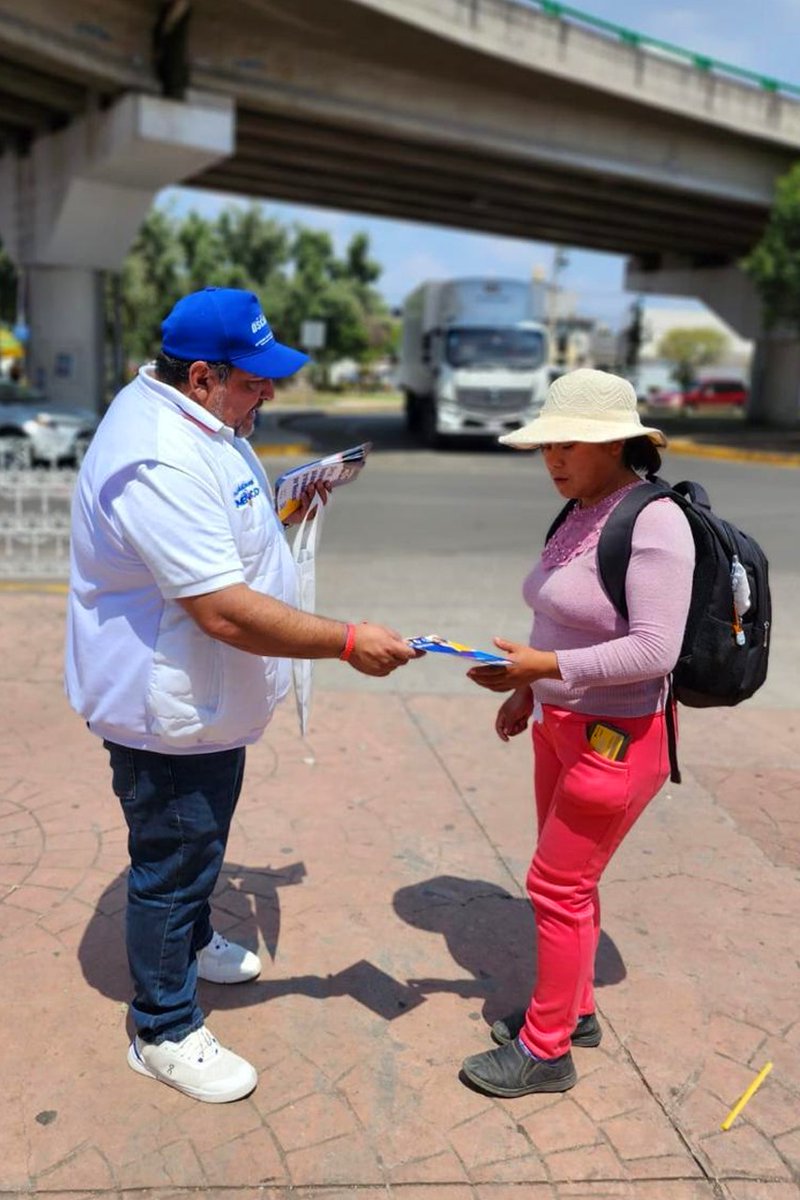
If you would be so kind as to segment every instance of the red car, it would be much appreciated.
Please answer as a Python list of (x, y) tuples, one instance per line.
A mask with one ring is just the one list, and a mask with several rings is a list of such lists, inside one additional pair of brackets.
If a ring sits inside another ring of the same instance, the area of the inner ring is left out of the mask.
[(709, 378), (699, 382), (692, 388), (683, 393), (683, 407), (689, 409), (695, 409), (700, 407), (725, 405), (743, 408), (748, 400), (748, 392), (741, 380), (725, 378)]

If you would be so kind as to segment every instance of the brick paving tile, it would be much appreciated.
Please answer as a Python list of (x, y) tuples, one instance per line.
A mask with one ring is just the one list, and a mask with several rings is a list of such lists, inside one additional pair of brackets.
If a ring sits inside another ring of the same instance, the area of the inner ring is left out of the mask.
[(652, 1179), (685, 1179), (693, 1177), (703, 1178), (704, 1171), (696, 1162), (688, 1158), (684, 1150), (682, 1154), (664, 1155), (652, 1158), (646, 1157), (625, 1160), (625, 1168), (630, 1177), (640, 1182)]
[(558, 1200), (720, 1200), (719, 1186), (710, 1181), (676, 1180), (657, 1179), (648, 1181), (604, 1181), (600, 1183), (588, 1183), (572, 1182), (560, 1183), (558, 1187)]
[[(113, 1169), (96, 1146), (84, 1145), (75, 1148), (67, 1158), (39, 1175), (32, 1174), (31, 1179), (34, 1191), (62, 1190), (66, 1191), (88, 1189), (100, 1192), (115, 1188), (115, 1182)], [(164, 1182), (172, 1182), (166, 1178)]]
[[(800, 1178), (800, 1126), (791, 1131), (777, 1136), (774, 1140), (775, 1147), (783, 1157), (796, 1178)], [(800, 1114), (796, 1113), (795, 1118), (800, 1118)]]
[(622, 1115), (602, 1122), (602, 1131), (623, 1162), (645, 1158), (656, 1158), (662, 1156), (677, 1155), (683, 1151), (683, 1147), (677, 1134), (665, 1116), (648, 1111), (642, 1111), (635, 1113)]
[(340, 1137), (299, 1150), (285, 1152), (290, 1181), (295, 1185), (326, 1184), (352, 1184), (360, 1186), (385, 1182), (385, 1174), (376, 1152), (367, 1143), (363, 1135), (359, 1134)]
[(424, 1160), (434, 1164), (437, 1158), (444, 1154), (450, 1155), (447, 1126), (436, 1125), (410, 1117), (401, 1117), (399, 1113), (396, 1128), (389, 1127), (373, 1130), (380, 1140), (381, 1157), (389, 1170), (397, 1169), (411, 1162)]
[(520, 1119), (520, 1124), (526, 1131), (539, 1152), (545, 1155), (559, 1150), (592, 1145), (602, 1140), (596, 1122), (590, 1119), (571, 1094), (559, 1097), (559, 1102), (540, 1109)]
[(471, 1167), (469, 1174), (473, 1182), (478, 1183), (483, 1182), (496, 1183), (505, 1182), (528, 1185), (547, 1181), (548, 1177), (546, 1165), (537, 1153), (533, 1152), (518, 1158), (501, 1158)]
[[(170, 1124), (176, 1132), (192, 1139), (199, 1148), (204, 1161), (213, 1158), (217, 1150), (254, 1134), (268, 1139), (265, 1129), (265, 1124), (258, 1109), (253, 1101), (259, 1089), (242, 1103), (213, 1105), (195, 1105), (188, 1109), (185, 1104), (179, 1103), (170, 1115)], [(159, 1089), (150, 1089), (155, 1091), (159, 1096)]]
[(797, 1103), (796, 1093), (779, 1079), (774, 1079), (770, 1076), (771, 1083), (769, 1087), (762, 1085), (757, 1094), (758, 1103), (751, 1108), (752, 1101), (747, 1105), (742, 1117), (767, 1136), (773, 1137), (776, 1141), (783, 1136), (797, 1131), (800, 1126), (800, 1107)]
[[(249, 1099), (268, 1124), (275, 1118), (280, 1126), (282, 1120), (291, 1126), (293, 1118), (294, 1105), (314, 1096), (327, 1087), (327, 1081), (319, 1069), (299, 1055), (290, 1055), (283, 1053), (277, 1061), (262, 1069), (259, 1086)], [(288, 1114), (281, 1119), (281, 1113)], [(250, 1057), (257, 1058), (257, 1054)]]
[(789, 1183), (758, 1181), (730, 1180), (726, 1182), (726, 1200), (797, 1200), (798, 1189), (796, 1183)]
[(213, 1150), (200, 1143), (199, 1155), (206, 1181), (212, 1186), (236, 1186), (276, 1184), (290, 1184), (290, 1178), (283, 1154), (268, 1130), (259, 1128), (230, 1141), (215, 1146)]
[[(93, 1191), (65, 1191), (53, 1190), (47, 1189), (47, 1200), (98, 1200), (98, 1193)], [(117, 1191), (108, 1189), (102, 1192), (102, 1200), (122, 1200)], [(166, 1196), (160, 1196), (158, 1200), (166, 1200)], [(4, 1195), (1, 1191), (0, 1195)]]
[(549, 1176), (554, 1182), (585, 1180), (618, 1180), (631, 1174), (622, 1167), (618, 1158), (608, 1146), (601, 1144), (596, 1144), (590, 1147), (582, 1147), (558, 1151), (547, 1155), (545, 1161)]
[(345, 1102), (329, 1092), (320, 1092), (307, 1096), (270, 1115), (269, 1124), (286, 1153), (322, 1143), (353, 1133), (357, 1129), (356, 1119)]
[[(478, 1184), (472, 1194), (472, 1200), (521, 1200), (520, 1191), (524, 1191), (524, 1200), (558, 1200), (557, 1192), (550, 1183), (525, 1183), (524, 1189), (503, 1184)], [(427, 1200), (423, 1196), (420, 1200)], [(446, 1200), (443, 1196), (440, 1200)]]
[(748, 1022), (722, 1013), (713, 1013), (708, 1016), (707, 1029), (709, 1044), (714, 1046), (717, 1053), (743, 1063), (753, 1062), (754, 1056), (761, 1052), (768, 1034), (766, 1030)]
[(484, 1164), (496, 1162), (503, 1158), (519, 1160), (531, 1152), (531, 1143), (524, 1129), (514, 1118), (512, 1109), (506, 1105), (498, 1105), (492, 1110), (450, 1129), (448, 1138), (454, 1150), (469, 1171)]
[(456, 1182), (467, 1182), (470, 1176), (465, 1166), (453, 1151), (444, 1151), (431, 1156), (422, 1158), (411, 1157), (408, 1161), (387, 1166), (387, 1177), (391, 1184), (398, 1184), (398, 1196), (406, 1193), (399, 1191), (399, 1186), (411, 1183), (442, 1184), (452, 1185)]
[(699, 1140), (700, 1145), (710, 1164), (712, 1172), (719, 1177), (736, 1176), (747, 1178), (765, 1178), (779, 1181), (792, 1178), (792, 1171), (782, 1159), (771, 1139), (767, 1137), (745, 1122), (737, 1120), (727, 1132), (720, 1131)]
[[(389, 1189), (393, 1200), (442, 1200), (443, 1194), (449, 1200), (475, 1200), (475, 1191), (471, 1186), (453, 1185), (447, 1187), (444, 1193), (442, 1189), (429, 1185), (412, 1185)], [(496, 1200), (505, 1200), (502, 1196), (497, 1195)], [(356, 1200), (352, 1195), (347, 1200)], [(360, 1192), (356, 1199), (361, 1200)], [(343, 1196), (340, 1200), (346, 1200)], [(533, 1199), (538, 1200), (538, 1196)]]

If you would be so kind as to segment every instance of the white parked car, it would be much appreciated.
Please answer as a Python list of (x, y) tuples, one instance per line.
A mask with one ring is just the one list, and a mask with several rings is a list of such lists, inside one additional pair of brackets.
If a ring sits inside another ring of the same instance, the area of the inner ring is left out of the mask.
[(44, 394), (25, 385), (0, 380), (0, 466), (56, 465), (79, 462), (99, 423), (99, 416), (88, 410), (55, 408), (49, 404)]

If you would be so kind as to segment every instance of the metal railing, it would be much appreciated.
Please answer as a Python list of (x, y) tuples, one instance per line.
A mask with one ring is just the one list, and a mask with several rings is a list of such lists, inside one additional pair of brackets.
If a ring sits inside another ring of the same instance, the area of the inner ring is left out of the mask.
[(554, 19), (584, 26), (632, 47), (656, 51), (670, 56), (707, 74), (721, 74), (757, 87), (771, 93), (800, 96), (800, 85), (793, 84), (704, 55), (696, 53), (663, 40), (634, 31), (602, 18), (594, 16), (559, 0), (511, 0), (521, 7), (535, 7)]
[(3, 464), (0, 468), (0, 579), (67, 579), (69, 572), (70, 508), (76, 477), (76, 470), (65, 468), (31, 468), (23, 447), (8, 447), (6, 439), (0, 439), (0, 452)]

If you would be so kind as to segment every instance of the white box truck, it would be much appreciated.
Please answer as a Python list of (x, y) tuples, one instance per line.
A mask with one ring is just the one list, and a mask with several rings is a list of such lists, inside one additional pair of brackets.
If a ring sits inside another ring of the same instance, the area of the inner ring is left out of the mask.
[(549, 381), (549, 335), (541, 319), (544, 307), (544, 284), (513, 279), (467, 278), (422, 283), (404, 303), (399, 381), (404, 394), (408, 427), (427, 445), (439, 444), (443, 438), (497, 436), (532, 419), (541, 407)]

